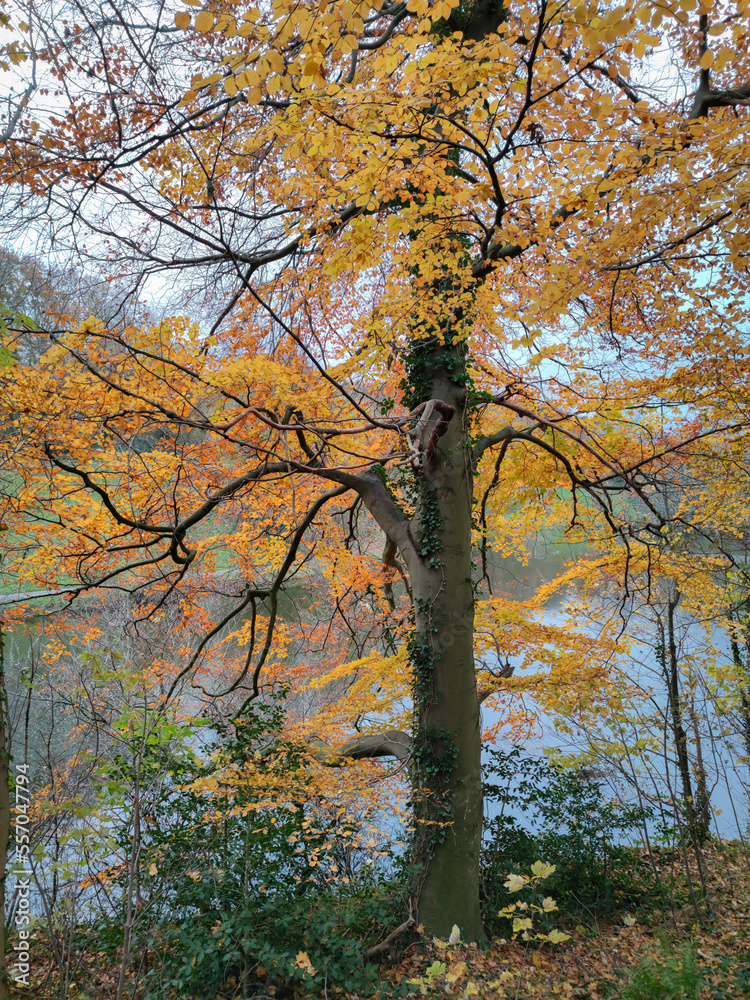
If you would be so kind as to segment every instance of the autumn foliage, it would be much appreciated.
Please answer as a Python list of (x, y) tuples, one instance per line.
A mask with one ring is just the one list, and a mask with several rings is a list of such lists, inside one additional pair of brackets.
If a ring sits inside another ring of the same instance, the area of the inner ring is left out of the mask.
[[(2, 138), (0, 174), (7, 217), (32, 236), (108, 280), (112, 294), (95, 315), (69, 315), (53, 302), (34, 320), (12, 307), (3, 330), (2, 417), (5, 628), (19, 627), (43, 598), (68, 630), (92, 655), (104, 636), (97, 614), (124, 600), (133, 636), (162, 622), (171, 635), (147, 664), (149, 711), (210, 711), (239, 720), (253, 702), (285, 701), (280, 739), (299, 748), (314, 797), (373, 797), (409, 811), (415, 863), (409, 898), (420, 922), (445, 939), (455, 923), (469, 941), (483, 938), (478, 889), (482, 813), (480, 703), (498, 712), (487, 737), (525, 734), (540, 710), (596, 732), (638, 695), (617, 668), (628, 647), (624, 611), (651, 599), (657, 577), (722, 614), (730, 587), (748, 593), (733, 545), (746, 523), (750, 356), (747, 346), (750, 10), (746, 3), (632, 0), (624, 3), (496, 2), (219, 2), (145, 7), (117, 2), (109, 15), (81, 3), (31, 3), (11, 17), (7, 57), (30, 80)], [(498, 559), (528, 559), (528, 538), (542, 533), (587, 547), (582, 559), (534, 595), (510, 596), (498, 576)], [(247, 765), (275, 798), (296, 799), (263, 764), (273, 746)], [(579, 598), (557, 622), (545, 614), (550, 595), (580, 582)], [(608, 605), (587, 599), (586, 584), (616, 597)], [(86, 634), (66, 612), (90, 608)], [(396, 758), (389, 786), (379, 756)]]

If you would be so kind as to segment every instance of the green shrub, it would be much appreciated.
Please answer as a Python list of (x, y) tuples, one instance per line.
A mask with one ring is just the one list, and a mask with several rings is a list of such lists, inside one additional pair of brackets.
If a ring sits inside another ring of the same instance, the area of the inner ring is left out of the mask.
[(741, 950), (729, 955), (722, 956), (718, 965), (713, 967), (710, 986), (712, 1000), (736, 1000), (741, 997), (750, 997), (750, 951)]
[(545, 889), (555, 897), (562, 914), (579, 918), (607, 916), (621, 909), (631, 909), (645, 902), (653, 891), (652, 871), (641, 863), (636, 853), (621, 842), (637, 832), (646, 815), (643, 810), (607, 801), (597, 780), (583, 770), (557, 771), (542, 760), (525, 757), (517, 747), (508, 752), (493, 750), (483, 768), (485, 800), (497, 803), (501, 811), (487, 826), (483, 846), (482, 868), (485, 911), (489, 926), (493, 930), (493, 913), (503, 894), (503, 883), (509, 871), (522, 872), (538, 859), (557, 866)]
[[(132, 952), (143, 957), (139, 973), (143, 1000), (213, 1000), (265, 993), (264, 986), (293, 987), (297, 995), (317, 995), (341, 985), (373, 995), (378, 973), (364, 961), (364, 949), (387, 936), (405, 909), (400, 879), (377, 864), (361, 864), (365, 855), (357, 853), (357, 821), (348, 814), (344, 824), (334, 808), (327, 812), (324, 804), (280, 802), (277, 808), (261, 804), (249, 783), (213, 783), (209, 793), (192, 784), (208, 773), (193, 751), (199, 734), (187, 731), (169, 744), (169, 779), (150, 808), (140, 853), (139, 890), (143, 910), (133, 931)], [(238, 725), (203, 727), (204, 759), (220, 757), (224, 768), (253, 758), (259, 748), (273, 743), (279, 728), (279, 713), (259, 707)], [(122, 944), (123, 911), (96, 925), (97, 949), (117, 961)], [(268, 764), (276, 774), (285, 767), (291, 775), (302, 766), (297, 750), (279, 743)], [(113, 834), (123, 853), (127, 852), (130, 829), (125, 821)], [(116, 900), (118, 880), (123, 901), (127, 874), (124, 870), (111, 882)], [(115, 760), (119, 779), (127, 778), (127, 760)], [(153, 745), (163, 771), (165, 747)], [(144, 773), (155, 770), (146, 760)]]
[(230, 913), (223, 911), (213, 924), (214, 912), (193, 913), (186, 921), (163, 937), (171, 975), (160, 974), (145, 996), (153, 999), (176, 994), (185, 998), (232, 997), (241, 982), (250, 996), (269, 984), (293, 985), (300, 994), (320, 996), (325, 988), (335, 990), (337, 986), (372, 996), (379, 979), (377, 968), (364, 962), (364, 941), (386, 934), (402, 901), (387, 885), (369, 884), (361, 884), (330, 896), (316, 888), (284, 905), (276, 898), (254, 901), (252, 906), (240, 905)]
[(694, 946), (685, 944), (678, 949), (678, 954), (656, 959), (650, 957), (643, 960), (633, 973), (629, 984), (622, 993), (622, 1000), (699, 1000), (702, 983), (702, 975), (697, 960)]

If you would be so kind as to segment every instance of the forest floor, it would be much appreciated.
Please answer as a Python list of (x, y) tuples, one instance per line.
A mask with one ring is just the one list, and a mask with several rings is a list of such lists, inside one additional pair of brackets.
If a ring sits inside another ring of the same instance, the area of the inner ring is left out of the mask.
[[(487, 950), (435, 941), (411, 945), (386, 976), (395, 985), (407, 980), (415, 996), (471, 998), (482, 1000), (550, 1000), (554, 998), (590, 1000), (750, 1000), (750, 858), (747, 852), (731, 845), (709, 845), (706, 852), (709, 913), (703, 904), (691, 905), (677, 856), (659, 855), (660, 879), (670, 890), (654, 905), (632, 914), (619, 914), (611, 922), (561, 923), (559, 928), (572, 936), (562, 944), (535, 946), (495, 937)], [(698, 872), (692, 868), (693, 884), (698, 885)]]
[[(705, 1000), (750, 1000), (750, 852), (738, 845), (711, 843), (705, 847), (707, 903), (692, 900), (680, 853), (662, 850), (655, 856), (659, 890), (638, 909), (618, 911), (608, 920), (579, 919), (554, 912), (556, 928), (571, 936), (560, 944), (530, 943), (495, 936), (485, 949), (422, 937), (391, 953), (380, 969), (380, 983), (373, 991), (330, 984), (321, 992), (299, 983), (286, 984), (269, 976), (265, 984), (256, 983), (248, 995), (255, 1000), (390, 1000), (397, 998), (454, 998), (458, 1000)], [(112, 1000), (116, 992), (117, 962), (102, 961), (104, 955), (86, 955), (86, 964), (98, 970), (87, 982), (62, 985), (50, 968), (30, 988), (17, 986), (12, 994), (40, 1000)], [(236, 991), (228, 982), (226, 990), (199, 993), (203, 1000), (236, 1000)], [(143, 983), (133, 980), (124, 993), (131, 1000), (144, 996)], [(169, 1000), (188, 1000), (184, 993), (166, 990)], [(696, 894), (700, 875), (692, 864), (691, 879)], [(646, 861), (641, 858), (641, 871), (646, 871)]]

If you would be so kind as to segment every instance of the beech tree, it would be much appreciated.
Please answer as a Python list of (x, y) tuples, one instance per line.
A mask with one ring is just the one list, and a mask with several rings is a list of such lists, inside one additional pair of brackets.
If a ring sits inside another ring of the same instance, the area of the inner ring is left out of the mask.
[[(113, 279), (113, 288), (170, 302), (162, 315), (124, 329), (116, 323), (121, 293), (106, 314), (31, 332), (50, 345), (38, 365), (13, 364), (3, 370), (4, 456), (15, 476), (6, 491), (7, 561), (21, 599), (54, 591), (70, 601), (112, 586), (137, 594), (145, 616), (178, 599), (184, 619), (184, 658), (164, 667), (164, 699), (184, 675), (234, 713), (275, 685), (335, 692), (300, 732), (322, 763), (389, 754), (409, 766), (414, 820), (413, 912), (429, 932), (447, 937), (455, 923), (468, 941), (482, 938), (478, 885), (482, 818), (480, 702), (511, 683), (508, 657), (521, 653), (538, 666), (531, 679), (540, 698), (585, 715), (607, 695), (607, 639), (542, 627), (535, 606), (515, 606), (492, 591), (489, 551), (520, 555), (525, 537), (540, 526), (564, 524), (571, 539), (611, 534), (624, 568), (674, 536), (701, 537), (703, 511), (662, 502), (663, 486), (696, 451), (729, 465), (747, 426), (749, 8), (746, 2), (485, 0), (208, 2), (91, 5), (28, 3), (14, 22), (13, 61), (34, 70), (1, 138), (5, 218)], [(320, 573), (331, 591), (327, 629), (284, 612), (290, 583)], [(224, 595), (226, 611), (206, 609), (207, 591)], [(9, 320), (6, 348), (29, 329)]]

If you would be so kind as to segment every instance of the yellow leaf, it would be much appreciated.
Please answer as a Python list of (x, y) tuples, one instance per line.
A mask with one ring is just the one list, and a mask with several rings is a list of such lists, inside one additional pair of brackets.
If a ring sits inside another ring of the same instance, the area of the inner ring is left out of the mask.
[(203, 11), (195, 17), (195, 29), (202, 33), (206, 33), (210, 31), (214, 24), (214, 15), (208, 11)]
[(462, 977), (467, 972), (467, 964), (461, 960), (454, 966), (451, 969), (446, 975), (446, 982), (451, 984), (454, 983)]
[(203, 78), (193, 84), (194, 87), (198, 87), (203, 88), (217, 82), (223, 78), (223, 74), (219, 73), (215, 73), (210, 75), (209, 77)]
[(178, 28), (185, 29), (189, 27), (191, 22), (191, 18), (189, 12), (179, 12), (175, 14), (175, 23)]
[(152, 862), (149, 866), (148, 869), (148, 873), (153, 876), (157, 874), (158, 869), (156, 864)]
[(539, 860), (532, 864), (531, 869), (533, 875), (542, 879), (548, 878), (556, 869), (556, 865), (550, 865)]
[(707, 70), (713, 65), (714, 59), (714, 55), (713, 51), (709, 49), (705, 52), (701, 58), (700, 62), (700, 66), (702, 70)]
[(733, 60), (735, 53), (733, 49), (728, 46), (722, 46), (717, 53), (715, 63), (714, 65), (716, 70), (719, 71), (724, 68), (727, 64)]
[(238, 91), (238, 87), (234, 77), (230, 76), (224, 80), (224, 88), (228, 95), (232, 97), (236, 95)]
[(315, 975), (315, 970), (311, 963), (307, 952), (302, 951), (297, 954), (295, 961), (295, 966), (310, 975)]

